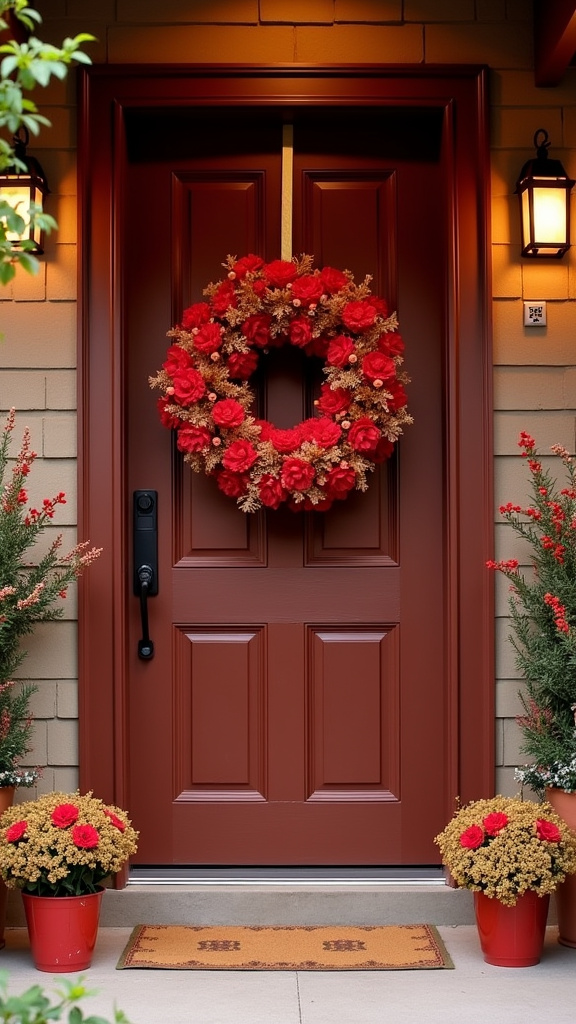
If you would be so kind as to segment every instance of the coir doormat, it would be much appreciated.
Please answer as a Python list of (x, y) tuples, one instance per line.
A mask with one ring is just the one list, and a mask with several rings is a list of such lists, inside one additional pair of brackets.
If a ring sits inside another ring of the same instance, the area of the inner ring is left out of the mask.
[(117, 965), (117, 969), (131, 968), (189, 970), (298, 970), (302, 971), (359, 970), (399, 970), (453, 968), (453, 964), (435, 927), (428, 924), (373, 927), (324, 926), (320, 927), (242, 927), (222, 926), (200, 927), (177, 925), (140, 925), (135, 927)]

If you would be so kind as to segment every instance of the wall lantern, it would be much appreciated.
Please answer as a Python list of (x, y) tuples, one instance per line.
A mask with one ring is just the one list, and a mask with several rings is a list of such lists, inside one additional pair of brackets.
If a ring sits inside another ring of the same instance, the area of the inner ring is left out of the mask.
[(30, 205), (35, 203), (38, 210), (42, 211), (44, 197), (49, 191), (45, 175), (39, 162), (25, 153), (29, 138), (28, 130), (23, 126), (11, 141), (17, 163), (0, 172), (0, 199), (9, 203), (23, 218), (26, 226), (22, 236), (10, 231), (7, 232), (7, 238), (16, 250), (22, 250), (21, 240), (31, 241), (33, 245), (26, 247), (29, 252), (43, 254), (43, 231), (38, 224), (30, 225)]
[(567, 174), (560, 161), (548, 158), (548, 133), (543, 129), (538, 129), (533, 137), (537, 157), (526, 162), (522, 169), (515, 190), (520, 202), (522, 242), (522, 256), (544, 258), (562, 258), (570, 246), (570, 192), (575, 183)]

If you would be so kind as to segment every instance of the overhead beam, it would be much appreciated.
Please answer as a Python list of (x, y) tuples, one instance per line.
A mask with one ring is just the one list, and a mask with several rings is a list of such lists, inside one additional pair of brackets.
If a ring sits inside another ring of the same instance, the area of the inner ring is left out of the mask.
[(534, 0), (534, 15), (535, 85), (540, 86), (557, 86), (561, 80), (576, 51), (576, 0)]

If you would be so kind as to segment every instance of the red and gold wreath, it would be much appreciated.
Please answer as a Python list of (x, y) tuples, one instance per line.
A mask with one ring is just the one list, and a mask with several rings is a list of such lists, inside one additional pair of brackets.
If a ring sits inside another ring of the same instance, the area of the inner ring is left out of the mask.
[[(404, 425), (413, 422), (406, 409), (405, 376), (400, 370), (403, 348), (396, 313), (389, 313), (384, 300), (370, 294), (370, 277), (355, 285), (352, 273), (329, 267), (315, 270), (310, 256), (265, 263), (259, 256), (249, 255), (241, 258), (226, 257), (227, 278), (205, 288), (206, 301), (196, 303), (184, 311), (181, 324), (167, 333), (172, 342), (161, 370), (149, 382), (163, 391), (158, 403), (162, 424), (176, 430), (178, 447), (193, 470), (215, 476), (218, 487), (248, 513), (265, 506), (276, 510), (284, 501), (294, 510), (327, 510), (334, 500), (345, 498), (353, 489), (367, 490), (367, 474), (390, 455)], [(286, 430), (255, 416), (256, 398), (249, 382), (263, 356), (271, 347), (290, 344), (323, 361), (325, 380), (315, 403), (315, 415)]]

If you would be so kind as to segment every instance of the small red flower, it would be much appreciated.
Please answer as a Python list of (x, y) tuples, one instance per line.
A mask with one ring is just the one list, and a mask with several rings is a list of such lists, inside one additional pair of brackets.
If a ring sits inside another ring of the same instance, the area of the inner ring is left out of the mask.
[(157, 406), (161, 422), (163, 426), (170, 429), (175, 428), (180, 424), (179, 418), (168, 412), (166, 407), (170, 402), (170, 398), (166, 396), (163, 396), (157, 400)]
[(248, 474), (238, 473), (225, 469), (216, 474), (216, 481), (219, 489), (229, 497), (237, 498), (245, 494), (248, 483)]
[(262, 258), (253, 254), (249, 254), (237, 260), (233, 265), (232, 270), (237, 280), (243, 280), (248, 272), (252, 273), (258, 270), (262, 267), (264, 262)]
[(330, 499), (343, 499), (354, 488), (356, 481), (356, 476), (355, 472), (351, 467), (341, 466), (337, 466), (327, 474), (326, 483), (326, 490), (327, 494)]
[(483, 825), (486, 832), (490, 836), (496, 836), (508, 824), (509, 820), (508, 816), (502, 812), (493, 812), (485, 817), (483, 820)]
[(51, 814), (51, 818), (52, 824), (56, 827), (63, 829), (67, 828), (78, 820), (79, 812), (78, 808), (72, 804), (60, 804), (54, 808)]
[(183, 369), (190, 367), (192, 362), (189, 353), (179, 345), (174, 344), (170, 346), (167, 352), (167, 356), (163, 364), (163, 367), (171, 377), (176, 373)]
[(211, 313), (209, 304), (201, 302), (188, 307), (184, 312), (182, 318), (182, 326), (187, 331), (191, 331), (200, 327), (209, 321)]
[(213, 418), (216, 425), (222, 428), (231, 428), (238, 427), (244, 420), (245, 416), (243, 406), (234, 399), (225, 399), (215, 403), (213, 407)]
[(343, 367), (347, 365), (349, 361), (349, 357), (354, 353), (355, 349), (354, 343), (352, 339), (346, 335), (339, 335), (332, 339), (328, 345), (326, 356), (327, 362), (331, 365), (339, 367)]
[(537, 819), (535, 825), (538, 838), (545, 841), (552, 842), (558, 842), (562, 840), (561, 832), (555, 824), (545, 819)]
[(297, 428), (285, 429), (271, 427), (268, 432), (268, 438), (276, 450), (280, 453), (287, 454), (296, 450), (299, 446), (301, 442), (301, 433)]
[(76, 847), (86, 849), (92, 849), (98, 846), (100, 838), (99, 832), (90, 824), (75, 825), (71, 833), (73, 842)]
[(7, 828), (5, 832), (5, 837), (7, 842), (15, 843), (21, 839), (25, 835), (27, 828), (27, 820), (20, 820)]
[(270, 474), (264, 474), (259, 483), (259, 495), (263, 505), (276, 510), (286, 497), (286, 492), (281, 483), (277, 478)]
[(247, 319), (242, 325), (242, 331), (246, 339), (254, 345), (261, 348), (265, 348), (270, 342), (270, 333), (271, 317), (266, 314), (255, 314), (247, 318)]
[(297, 266), (292, 262), (280, 260), (276, 260), (264, 266), (264, 274), (269, 286), (273, 287), (284, 288), (297, 277)]
[(367, 379), (373, 381), (379, 379), (384, 382), (390, 381), (394, 379), (396, 374), (396, 367), (392, 359), (379, 351), (374, 351), (365, 356), (362, 362), (362, 372)]
[(248, 352), (234, 352), (230, 354), (227, 362), (228, 372), (232, 378), (244, 380), (248, 380), (256, 370), (258, 363), (258, 352), (251, 350)]
[(476, 849), (483, 845), (485, 837), (484, 829), (477, 825), (472, 825), (463, 832), (460, 837), (460, 845), (465, 848), (470, 849)]
[(218, 316), (223, 316), (230, 307), (235, 308), (237, 305), (237, 298), (233, 282), (229, 280), (225, 280), (219, 286), (212, 298), (212, 311)]
[(321, 277), (324, 289), (328, 294), (333, 294), (345, 288), (348, 283), (348, 278), (343, 272), (338, 269), (330, 267), (324, 267), (321, 271)]
[(349, 407), (352, 395), (348, 390), (340, 388), (332, 389), (328, 383), (321, 385), (321, 395), (316, 404), (322, 412), (333, 415), (339, 412), (343, 412)]
[(401, 355), (405, 347), (401, 336), (398, 332), (395, 331), (391, 332), (386, 332), (381, 335), (378, 340), (378, 349), (388, 356)]
[(298, 458), (288, 458), (284, 460), (281, 472), (281, 481), (284, 487), (288, 490), (304, 491), (311, 485), (315, 477), (315, 469), (310, 463)]
[(198, 332), (194, 337), (194, 345), (197, 350), (203, 354), (209, 355), (221, 348), (222, 340), (222, 335), (220, 327), (217, 323), (210, 322), (201, 327)]
[(299, 316), (292, 321), (289, 328), (290, 343), (299, 348), (304, 348), (308, 345), (312, 338), (312, 328), (309, 319), (304, 316)]
[(365, 300), (347, 302), (342, 312), (342, 320), (347, 328), (357, 333), (361, 332), (371, 326), (374, 322), (377, 316), (377, 312), (373, 304)]
[(232, 443), (225, 453), (222, 460), (224, 467), (234, 472), (242, 473), (248, 470), (258, 458), (258, 454), (251, 443), (245, 440), (240, 439)]
[(197, 427), (190, 424), (185, 424), (180, 427), (177, 436), (177, 446), (179, 451), (185, 452), (196, 453), (201, 451), (210, 445), (212, 436), (206, 427)]
[(381, 432), (375, 425), (372, 420), (367, 417), (363, 417), (354, 422), (349, 431), (348, 436), (349, 441), (353, 449), (360, 452), (369, 452), (375, 449), (381, 436)]
[(188, 406), (199, 400), (206, 393), (206, 388), (204, 380), (202, 376), (197, 370), (190, 368), (191, 369), (181, 371), (173, 375), (174, 396), (177, 402), (183, 406)]
[(340, 425), (327, 417), (320, 418), (312, 418), (305, 421), (301, 424), (301, 430), (303, 437), (307, 440), (312, 441), (324, 448), (332, 447), (338, 443), (341, 437), (342, 431)]
[(304, 306), (308, 306), (313, 303), (317, 303), (323, 294), (324, 288), (323, 282), (319, 274), (314, 275), (304, 275), (294, 280), (291, 292), (292, 300), (297, 299)]
[(110, 820), (113, 825), (121, 832), (125, 832), (126, 825), (124, 821), (120, 818), (114, 812), (107, 808), (104, 808), (104, 813)]

